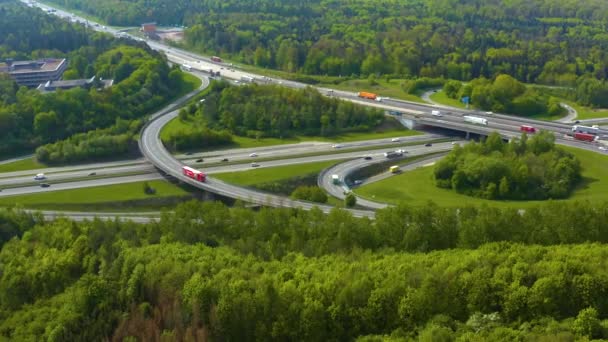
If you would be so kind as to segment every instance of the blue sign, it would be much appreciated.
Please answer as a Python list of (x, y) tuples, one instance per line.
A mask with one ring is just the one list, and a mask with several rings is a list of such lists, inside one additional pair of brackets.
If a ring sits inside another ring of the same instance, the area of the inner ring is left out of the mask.
[(461, 102), (466, 103), (464, 104), (468, 104), (470, 102), (470, 98), (467, 96), (463, 97), (462, 96)]

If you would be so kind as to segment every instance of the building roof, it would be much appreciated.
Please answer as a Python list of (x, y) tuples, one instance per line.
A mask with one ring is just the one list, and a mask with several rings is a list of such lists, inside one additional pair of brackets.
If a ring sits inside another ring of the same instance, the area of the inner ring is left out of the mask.
[(54, 71), (60, 68), (61, 64), (65, 62), (65, 59), (41, 59), (43, 60), (29, 61), (17, 61), (0, 64), (0, 71), (7, 72), (14, 74), (26, 73), (39, 72), (47, 72)]

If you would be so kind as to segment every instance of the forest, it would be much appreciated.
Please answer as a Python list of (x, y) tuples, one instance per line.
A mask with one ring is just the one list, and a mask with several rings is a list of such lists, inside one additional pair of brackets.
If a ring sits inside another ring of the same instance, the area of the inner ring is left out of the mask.
[(147, 224), (116, 221), (71, 222), (65, 219), (45, 222), (40, 216), (15, 210), (0, 209), (0, 337), (10, 340), (86, 341), (113, 340), (214, 340), (239, 341), (262, 340), (290, 341), (301, 340), (435, 340), (454, 341), (573, 340), (577, 338), (608, 338), (608, 277), (604, 243), (608, 242), (607, 203), (550, 203), (524, 211), (486, 207), (440, 208), (431, 203), (421, 207), (399, 206), (379, 211), (376, 221), (355, 218), (340, 208), (325, 216), (320, 210), (264, 209), (257, 212), (241, 207), (228, 208), (218, 203), (201, 203), (192, 201), (164, 214), (159, 222)]
[[(96, 75), (101, 78), (114, 80), (114, 86), (102, 90), (77, 88), (45, 94), (25, 88), (19, 88), (7, 74), (0, 74), (0, 157), (30, 151), (43, 145), (36, 153), (42, 162), (55, 163), (84, 160), (119, 155), (126, 152), (132, 144), (130, 137), (136, 132), (129, 131), (129, 137), (125, 136), (126, 130), (122, 127), (115, 127), (120, 120), (127, 121), (126, 126), (138, 128), (138, 119), (158, 108), (188, 87), (179, 68), (168, 68), (165, 58), (142, 43), (124, 39), (119, 40), (107, 35), (86, 31), (84, 27), (45, 14), (39, 10), (8, 2), (0, 4), (0, 32), (9, 32), (0, 36), (0, 59), (24, 60), (46, 57), (67, 58), (69, 62), (68, 70), (64, 74), (66, 78), (86, 78)], [(85, 133), (96, 129), (94, 142), (85, 146), (78, 142)]]
[(295, 90), (273, 85), (248, 85), (239, 87), (221, 86), (215, 87), (218, 91), (209, 94), (201, 106), (199, 112), (205, 122), (212, 128), (228, 129), (232, 134), (255, 137), (288, 137), (295, 134), (329, 136), (352, 131), (366, 131), (380, 124), (384, 120), (383, 111), (374, 108), (356, 105), (351, 102), (325, 97), (315, 89), (311, 87), (299, 90)]
[(555, 134), (545, 131), (529, 136), (524, 132), (520, 139), (512, 139), (509, 143), (505, 143), (500, 135), (495, 132), (482, 142), (468, 144), (462, 147), (456, 145), (452, 151), (435, 165), (434, 174), (437, 187), (452, 189), (460, 193), (488, 199), (535, 200), (566, 198), (581, 179), (581, 168), (578, 160), (573, 154), (555, 146)]
[(231, 134), (253, 138), (262, 138), (266, 137), (287, 138), (294, 135), (329, 136), (356, 131), (367, 131), (381, 124), (384, 119), (382, 111), (374, 108), (357, 105), (351, 102), (325, 97), (312, 87), (296, 90), (274, 85), (252, 85), (232, 86), (226, 81), (214, 81), (201, 97), (197, 106), (193, 104), (180, 110), (179, 119), (188, 125), (188, 130), (178, 130), (171, 133), (165, 140), (165, 144), (172, 148), (178, 149), (186, 147), (205, 147), (231, 143)]
[(442, 77), (447, 79), (468, 80), (479, 77), (492, 78), (501, 73), (508, 74), (523, 82), (574, 86), (580, 78), (600, 79), (605, 89), (608, 39), (603, 23), (608, 19), (608, 2), (592, 0), (533, 0), (524, 2), (512, 0), (472, 0), (464, 2), (456, 0), (409, 0), (403, 1), (383, 0), (329, 1), (263, 0), (254, 2), (238, 0), (117, 1), (51, 0), (93, 14), (113, 25), (137, 26), (144, 22), (155, 21), (163, 25), (186, 25), (186, 46), (211, 54), (219, 55), (263, 67), (308, 74), (341, 76), (383, 74), (408, 78), (423, 77)]

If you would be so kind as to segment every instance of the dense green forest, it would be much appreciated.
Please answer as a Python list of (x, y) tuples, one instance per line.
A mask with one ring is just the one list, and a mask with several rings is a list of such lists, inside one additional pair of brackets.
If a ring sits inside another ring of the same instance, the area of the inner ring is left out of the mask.
[[(38, 151), (38, 159), (49, 163), (83, 160), (107, 156), (116, 156), (129, 150), (134, 144), (130, 138), (136, 132), (123, 127), (138, 128), (140, 124), (135, 120), (154, 110), (189, 87), (184, 80), (182, 72), (177, 68), (168, 67), (165, 58), (145, 45), (131, 40), (119, 40), (107, 35), (88, 31), (82, 26), (68, 23), (60, 19), (47, 15), (36, 9), (29, 8), (8, 2), (0, 4), (0, 32), (7, 32), (0, 36), (0, 59), (11, 58), (17, 60), (46, 57), (67, 58), (70, 64), (65, 76), (69, 78), (99, 77), (116, 81), (112, 87), (103, 90), (78, 88), (46, 94), (18, 87), (8, 75), (0, 74), (0, 157), (34, 149), (38, 146), (61, 141), (57, 144), (41, 147)], [(87, 135), (87, 146), (80, 143), (82, 133), (93, 130), (106, 128)], [(70, 140), (60, 141), (71, 136)]]
[(52, 0), (94, 14), (113, 25), (138, 25), (144, 22), (155, 21), (165, 25), (183, 24), (187, 26), (186, 44), (201, 51), (228, 56), (248, 63), (292, 72), (349, 76), (378, 73), (412, 77), (423, 76), (467, 80), (482, 76), (490, 78), (499, 73), (510, 74), (521, 81), (573, 86), (578, 78), (585, 75), (602, 80), (606, 79), (608, 38), (603, 24), (608, 18), (608, 2), (592, 0), (533, 0), (529, 1), (505, 0), (409, 0), (405, 1), (383, 0), (377, 1), (363, 0), (295, 1), (191, 0), (118, 1)]
[(566, 198), (581, 179), (581, 165), (574, 155), (560, 148), (555, 145), (555, 136), (552, 132), (542, 131), (529, 137), (524, 133), (520, 139), (512, 139), (509, 143), (505, 143), (499, 134), (494, 132), (485, 140), (479, 143), (472, 143), (461, 147), (457, 145), (448, 155), (437, 163), (434, 170), (434, 175), (437, 186), (454, 190), (460, 193), (491, 199), (536, 200)]
[(256, 85), (230, 86), (228, 82), (214, 81), (198, 104), (185, 107), (180, 111), (179, 120), (188, 123), (188, 131), (179, 130), (172, 132), (165, 142), (169, 147), (178, 149), (186, 147), (204, 147), (230, 143), (230, 134), (255, 138), (271, 137), (286, 138), (295, 135), (329, 136), (354, 131), (367, 131), (381, 124), (384, 119), (382, 111), (374, 108), (357, 105), (351, 102), (323, 96), (312, 87), (296, 90), (274, 85)]
[(318, 210), (264, 209), (257, 213), (245, 208), (228, 208), (220, 204), (189, 202), (168, 213), (157, 223), (143, 224), (115, 221), (72, 222), (65, 220), (44, 223), (40, 217), (16, 211), (0, 211), (2, 246), (0, 253), (0, 336), (9, 340), (90, 341), (130, 337), (150, 341), (162, 335), (165, 340), (215, 340), (238, 341), (353, 340), (375, 341), (390, 335), (395, 340), (455, 340), (571, 340), (575, 337), (608, 338), (608, 278), (605, 245), (608, 240), (606, 203), (555, 203), (527, 210), (464, 207), (457, 211), (430, 205), (418, 208), (402, 206), (379, 211), (377, 220), (357, 219), (338, 209), (326, 216)]

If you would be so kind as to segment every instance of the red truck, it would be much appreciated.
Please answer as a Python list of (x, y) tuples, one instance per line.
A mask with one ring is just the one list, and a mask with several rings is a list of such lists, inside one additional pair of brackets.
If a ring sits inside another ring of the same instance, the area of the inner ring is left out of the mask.
[(592, 134), (582, 133), (575, 133), (574, 136), (575, 139), (583, 141), (587, 141), (591, 142), (595, 141), (596, 137), (596, 136)]
[(222, 59), (221, 58), (216, 56), (212, 56), (211, 59), (211, 61), (221, 63), (222, 61)]
[(188, 166), (184, 166), (183, 169), (183, 174), (191, 178), (201, 182), (205, 182), (206, 178), (206, 175), (202, 172), (198, 170), (192, 168)]
[(366, 92), (359, 92), (358, 95), (358, 97), (374, 100), (376, 100), (378, 96), (377, 95), (377, 94)]
[(526, 125), (522, 125), (520, 128), (520, 131), (530, 133), (534, 133), (536, 132), (536, 128), (531, 126)]

